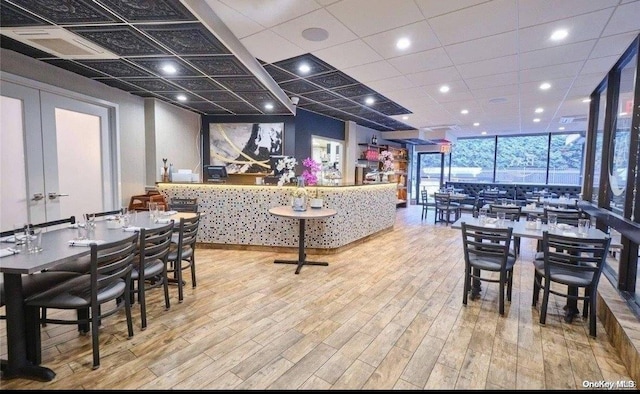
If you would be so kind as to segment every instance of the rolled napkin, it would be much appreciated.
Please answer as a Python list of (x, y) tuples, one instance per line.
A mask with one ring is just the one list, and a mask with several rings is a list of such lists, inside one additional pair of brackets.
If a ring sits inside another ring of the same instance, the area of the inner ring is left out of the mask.
[(172, 210), (168, 211), (167, 210), (164, 214), (167, 216), (173, 215), (178, 213), (178, 211)]
[(72, 240), (68, 241), (70, 246), (89, 246), (92, 244), (96, 244), (98, 245), (106, 243), (102, 240), (90, 240), (86, 239), (88, 240)]
[(170, 223), (172, 219), (168, 218), (159, 218), (154, 222), (161, 224), (166, 224)]
[(497, 228), (497, 225), (496, 224), (488, 223), (484, 225), (484, 227), (491, 228)]
[(75, 224), (71, 224), (67, 227), (71, 229), (84, 228), (85, 226), (84, 224), (74, 223)]
[(566, 231), (561, 234), (564, 236), (578, 237), (576, 236), (578, 235), (574, 232), (568, 232)]
[(132, 232), (139, 232), (141, 228), (136, 226), (129, 226), (124, 228), (123, 227), (123, 231)]
[(11, 236), (4, 237), (0, 239), (1, 242), (6, 243), (13, 243), (15, 242), (15, 238), (12, 234)]
[(116, 216), (110, 215), (108, 216), (107, 217), (106, 215), (105, 220), (116, 220), (117, 218)]
[(0, 249), (0, 258), (12, 255), (19, 253), (19, 251), (10, 248), (6, 248), (4, 249)]

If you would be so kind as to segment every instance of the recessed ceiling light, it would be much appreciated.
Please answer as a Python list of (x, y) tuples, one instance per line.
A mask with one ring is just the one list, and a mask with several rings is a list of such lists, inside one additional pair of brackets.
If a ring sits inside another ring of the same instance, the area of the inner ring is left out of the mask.
[(473, 126), (477, 126), (476, 127), (480, 125), (480, 123), (479, 122), (475, 122), (474, 124), (473, 122)]
[(535, 113), (541, 113), (545, 110), (542, 108), (536, 108), (535, 111)]
[(546, 82), (544, 83), (542, 83), (539, 88), (542, 90), (546, 90), (550, 88), (551, 86), (552, 85)]
[(298, 67), (298, 71), (299, 71), (304, 74), (309, 73), (311, 69), (309, 65), (305, 63), (306, 64), (302, 64)]
[(407, 116), (403, 116), (402, 118), (403, 120), (407, 120), (410, 118)]
[(323, 41), (327, 39), (329, 35), (328, 31), (322, 28), (312, 27), (314, 28), (308, 28), (302, 31), (302, 37), (306, 39), (307, 40), (316, 42), (321, 41)]
[(440, 92), (445, 93), (449, 91), (450, 90), (449, 86), (445, 85), (444, 85), (439, 88), (439, 90)]
[(185, 95), (181, 94), (177, 96), (176, 95), (177, 100), (182, 101), (186, 101), (187, 99), (187, 97)]
[(568, 31), (564, 29), (560, 29), (553, 32), (550, 38), (555, 41), (561, 40), (567, 37), (568, 35)]
[(582, 102), (584, 103), (588, 103), (592, 100), (589, 98), (585, 98), (587, 99), (583, 99)]
[(619, 113), (619, 116), (626, 116), (627, 114), (627, 112), (623, 112)]
[(370, 105), (371, 105), (375, 102), (374, 98), (370, 97), (367, 97), (365, 100), (365, 104)]
[(565, 130), (565, 127), (562, 127), (562, 126), (558, 128), (558, 130), (562, 130), (560, 131)]
[(265, 104), (264, 108), (267, 110), (272, 110), (274, 108), (273, 104), (269, 103)]
[(161, 69), (166, 73), (169, 74), (174, 74), (178, 71), (177, 70), (174, 65), (170, 64), (164, 64)]
[(397, 41), (396, 46), (397, 48), (403, 50), (407, 48), (411, 45), (411, 41), (407, 38), (401, 38)]
[(537, 122), (535, 123), (540, 122), (540, 119), (539, 118), (535, 118), (534, 117), (533, 122)]
[(470, 112), (466, 109), (462, 109), (464, 110), (461, 110), (461, 114), (467, 114)]
[(486, 135), (487, 133), (487, 131), (483, 131), (482, 130), (481, 135)]

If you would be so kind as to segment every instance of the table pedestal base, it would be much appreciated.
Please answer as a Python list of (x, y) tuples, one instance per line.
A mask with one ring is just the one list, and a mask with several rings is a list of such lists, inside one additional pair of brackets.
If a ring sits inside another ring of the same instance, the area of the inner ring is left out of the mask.
[(7, 363), (2, 363), (2, 379), (7, 380), (15, 378), (21, 378), (45, 382), (51, 381), (55, 378), (56, 374), (50, 369), (46, 367), (40, 366), (30, 365), (26, 365), (22, 366), (16, 370), (9, 370)]
[(297, 270), (296, 268), (295, 274), (299, 274), (300, 271), (303, 265), (313, 265), (322, 266), (326, 266), (330, 265), (326, 262), (301, 261), (295, 260), (276, 260), (275, 259), (274, 264), (294, 264), (298, 265)]

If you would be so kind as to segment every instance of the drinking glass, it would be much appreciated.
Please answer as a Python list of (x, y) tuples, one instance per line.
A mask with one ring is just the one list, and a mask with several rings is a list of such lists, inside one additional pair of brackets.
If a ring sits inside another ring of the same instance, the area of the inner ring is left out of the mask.
[(553, 230), (556, 229), (557, 225), (557, 214), (549, 213), (547, 218), (548, 224), (549, 229)]
[(42, 246), (41, 248), (42, 240), (42, 228), (35, 228), (31, 227), (29, 231), (28, 253), (37, 253), (42, 251)]
[(162, 205), (157, 203), (155, 212), (154, 214), (156, 219), (159, 219), (163, 217), (164, 215), (165, 207)]
[(597, 226), (597, 218), (595, 216), (591, 216), (590, 219), (590, 228), (596, 228)]
[(488, 212), (486, 208), (480, 208), (478, 217), (479, 219), (480, 224), (484, 224), (486, 221), (487, 216), (487, 212)]
[(149, 216), (153, 219), (155, 216), (156, 210), (158, 203), (154, 202), (149, 202), (148, 204), (149, 212)]
[(89, 230), (91, 230), (95, 228), (95, 214), (86, 214), (85, 221), (86, 219), (86, 228)]
[(587, 236), (589, 228), (589, 223), (590, 225), (589, 219), (578, 219), (578, 234)]
[(23, 223), (13, 225), (14, 233), (14, 250), (20, 250), (26, 247), (26, 243), (27, 237), (26, 237), (28, 225)]
[(508, 204), (508, 199), (504, 198), (500, 200), (502, 201), (501, 202), (502, 206), (507, 206)]
[(505, 212), (497, 212), (497, 216), (498, 226), (503, 226), (505, 221)]
[(76, 240), (83, 240), (88, 239), (88, 233), (87, 229), (88, 225), (87, 225), (86, 221), (81, 221), (77, 223), (77, 233)]

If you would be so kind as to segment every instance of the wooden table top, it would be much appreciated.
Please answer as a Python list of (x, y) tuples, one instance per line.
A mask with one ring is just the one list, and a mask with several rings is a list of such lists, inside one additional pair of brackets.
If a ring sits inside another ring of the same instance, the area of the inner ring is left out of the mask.
[(336, 215), (337, 211), (333, 209), (327, 208), (309, 208), (305, 211), (294, 211), (291, 206), (280, 206), (269, 209), (269, 213), (275, 216), (283, 217), (287, 218), (308, 219), (316, 219), (330, 217)]

